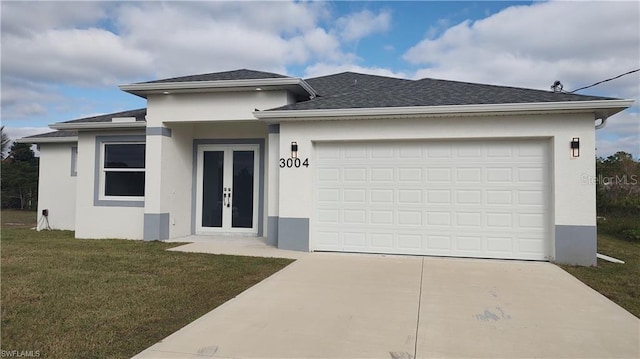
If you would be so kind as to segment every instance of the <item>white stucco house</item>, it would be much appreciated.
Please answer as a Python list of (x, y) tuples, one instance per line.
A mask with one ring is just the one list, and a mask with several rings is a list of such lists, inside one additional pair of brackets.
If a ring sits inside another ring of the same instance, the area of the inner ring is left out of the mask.
[(40, 146), (39, 212), (46, 211), (52, 228), (74, 230), (78, 238), (117, 238), (161, 240), (192, 235), (241, 235), (262, 237), (279, 248), (302, 251), (333, 251), (537, 260), (587, 265), (596, 264), (596, 202), (594, 185), (584, 179), (595, 174), (595, 131), (608, 117), (629, 107), (633, 101), (574, 94), (430, 79), (410, 80), (346, 72), (307, 80), (247, 69), (122, 85), (119, 89), (146, 99), (147, 108), (51, 124), (56, 131), (21, 139)]

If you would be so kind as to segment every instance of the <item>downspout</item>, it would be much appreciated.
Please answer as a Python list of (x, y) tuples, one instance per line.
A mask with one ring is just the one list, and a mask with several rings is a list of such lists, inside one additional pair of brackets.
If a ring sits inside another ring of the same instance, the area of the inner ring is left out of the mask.
[(595, 125), (595, 128), (596, 130), (604, 128), (606, 126), (606, 122), (608, 118), (608, 117), (603, 115), (596, 118), (596, 120), (600, 119), (601, 121), (599, 124)]

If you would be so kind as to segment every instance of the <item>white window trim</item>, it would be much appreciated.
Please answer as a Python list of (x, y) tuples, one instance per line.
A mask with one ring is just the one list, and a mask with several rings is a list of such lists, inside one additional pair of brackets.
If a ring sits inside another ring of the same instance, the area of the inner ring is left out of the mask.
[(109, 196), (105, 195), (106, 175), (107, 172), (144, 172), (146, 176), (146, 160), (144, 168), (104, 168), (105, 156), (105, 150), (107, 145), (121, 145), (140, 144), (145, 145), (145, 141), (120, 141), (108, 142), (106, 141), (101, 143), (100, 162), (100, 176), (99, 199), (102, 200), (125, 201), (143, 201), (145, 196)]
[[(141, 143), (146, 145), (146, 137), (143, 133), (138, 135), (121, 135), (99, 136), (95, 136), (94, 169), (94, 198), (93, 205), (97, 207), (144, 207), (144, 196), (104, 196), (104, 173), (103, 169), (104, 165), (104, 144), (124, 143), (128, 144), (135, 143)], [(146, 172), (146, 157), (145, 159), (145, 174)]]

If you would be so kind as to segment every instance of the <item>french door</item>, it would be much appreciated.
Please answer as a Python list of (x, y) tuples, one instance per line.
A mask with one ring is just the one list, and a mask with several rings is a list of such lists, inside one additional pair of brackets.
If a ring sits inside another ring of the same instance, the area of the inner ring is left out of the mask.
[(258, 145), (202, 145), (198, 147), (197, 160), (196, 224), (196, 232), (200, 234), (215, 233), (242, 234), (257, 234), (258, 198), (259, 191), (258, 182), (259, 175), (258, 156)]

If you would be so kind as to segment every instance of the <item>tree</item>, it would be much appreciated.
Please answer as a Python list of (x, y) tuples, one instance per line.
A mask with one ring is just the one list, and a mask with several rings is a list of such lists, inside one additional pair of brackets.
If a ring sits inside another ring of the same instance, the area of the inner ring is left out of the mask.
[(30, 144), (24, 143), (14, 143), (11, 147), (9, 154), (9, 158), (10, 158), (17, 162), (22, 162), (35, 163), (36, 159), (33, 151)]
[(0, 127), (1, 139), (1, 158), (4, 159), (12, 142), (8, 135), (6, 133), (3, 126)]
[(33, 209), (37, 207), (38, 169), (39, 162), (29, 144), (18, 143), (14, 143), (10, 150), (8, 157), (2, 161), (1, 175), (2, 197), (2, 207), (6, 207), (24, 209)]
[(602, 215), (613, 212), (630, 214), (628, 213), (640, 214), (640, 162), (636, 161), (631, 154), (620, 151), (606, 158), (597, 158), (596, 163), (596, 171), (597, 175), (596, 188), (598, 212)]

